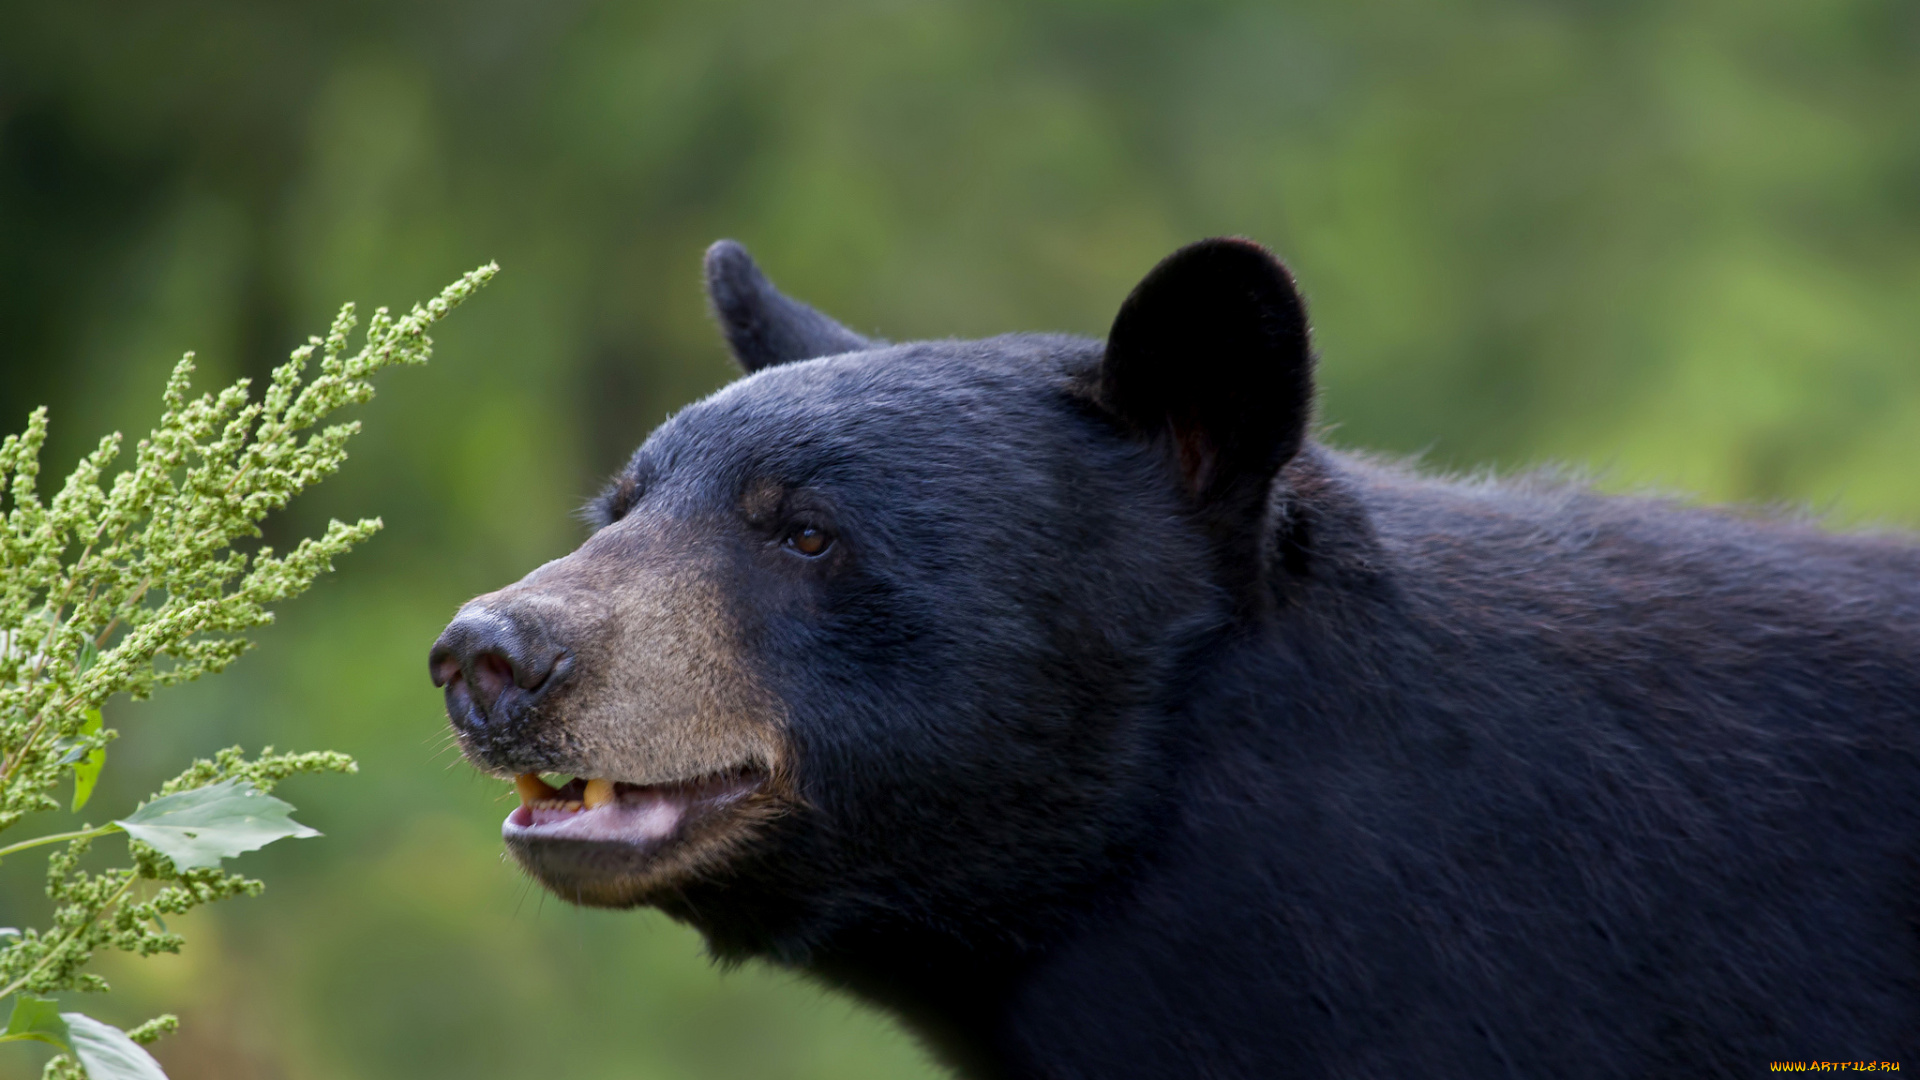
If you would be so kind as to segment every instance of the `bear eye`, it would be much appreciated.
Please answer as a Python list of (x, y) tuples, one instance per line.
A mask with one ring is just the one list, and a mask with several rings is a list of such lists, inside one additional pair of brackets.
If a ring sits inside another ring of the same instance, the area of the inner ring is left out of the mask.
[(811, 526), (803, 526), (788, 534), (784, 544), (805, 557), (817, 557), (826, 551), (833, 541), (831, 535), (824, 530)]

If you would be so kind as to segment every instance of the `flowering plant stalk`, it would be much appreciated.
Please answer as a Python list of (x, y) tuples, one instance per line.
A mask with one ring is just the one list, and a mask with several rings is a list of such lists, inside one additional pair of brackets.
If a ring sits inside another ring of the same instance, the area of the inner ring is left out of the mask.
[[(55, 905), (49, 926), (0, 928), (0, 997), (14, 1000), (2, 1041), (40, 1041), (61, 1050), (46, 1066), (46, 1080), (164, 1077), (143, 1046), (178, 1025), (169, 1014), (125, 1032), (77, 1012), (61, 1013), (47, 994), (108, 990), (105, 980), (84, 970), (97, 949), (118, 949), (145, 956), (182, 948), (163, 920), (207, 902), (261, 891), (261, 883), (223, 870), (221, 860), (281, 838), (318, 835), (290, 818), (291, 806), (268, 794), (276, 782), (294, 773), (355, 771), (349, 756), (332, 751), (249, 756), (238, 746), (193, 763), (138, 808), (105, 824), (23, 838), (8, 835), (24, 819), (62, 807), (54, 793), (72, 779), (67, 805), (76, 813), (87, 806), (117, 730), (103, 726), (101, 705), (116, 693), (143, 700), (156, 690), (221, 671), (250, 646), (244, 633), (273, 621), (271, 605), (301, 593), (344, 552), (382, 527), (378, 518), (339, 523), (281, 555), (262, 545), (249, 554), (234, 543), (261, 535), (259, 521), (340, 467), (358, 422), (318, 426), (341, 407), (372, 398), (371, 376), (385, 367), (425, 363), (432, 347), (426, 330), (493, 277), (492, 263), (469, 273), (402, 318), (375, 310), (358, 351), (347, 351), (358, 318), (349, 303), (326, 335), (296, 349), (255, 402), (244, 379), (218, 393), (188, 398), (194, 354), (183, 356), (165, 386), (162, 421), (135, 448), (132, 465), (105, 479), (122, 446), (118, 433), (101, 440), (48, 502), (38, 494), (39, 456), (47, 434), (46, 409), (33, 412), (24, 431), (0, 441), (0, 867), (12, 868), (33, 848), (59, 845), (47, 861), (47, 894)], [(80, 867), (95, 842), (126, 833), (124, 864), (94, 872)]]

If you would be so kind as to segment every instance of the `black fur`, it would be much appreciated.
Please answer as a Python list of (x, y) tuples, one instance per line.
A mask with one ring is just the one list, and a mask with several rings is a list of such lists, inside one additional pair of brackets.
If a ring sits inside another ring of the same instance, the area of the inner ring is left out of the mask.
[[(1447, 480), (1327, 449), (1306, 438), (1311, 393), (1305, 315), (1284, 269), (1252, 244), (1216, 241), (1175, 254), (1128, 301), (1108, 343), (1044, 336), (903, 345), (790, 363), (851, 348), (838, 325), (771, 292), (736, 246), (709, 254), (715, 308), (750, 377), (679, 413), (635, 453), (623, 503), (702, 530), (734, 556), (741, 637), (755, 677), (783, 707), (801, 802), (724, 868), (653, 901), (705, 933), (717, 956), (788, 964), (895, 1010), (966, 1074), (981, 1077), (1513, 1077), (1752, 1076), (1776, 1059), (1912, 1060), (1920, 1041), (1920, 550), (1906, 537), (1831, 534), (1798, 522), (1594, 494), (1566, 481)], [(743, 491), (767, 488), (836, 537), (827, 557), (779, 562), (738, 521)]]

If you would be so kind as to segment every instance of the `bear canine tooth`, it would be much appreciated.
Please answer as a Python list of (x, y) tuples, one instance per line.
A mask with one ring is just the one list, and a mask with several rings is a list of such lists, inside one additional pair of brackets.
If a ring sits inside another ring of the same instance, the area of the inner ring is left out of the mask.
[(514, 783), (522, 805), (530, 805), (536, 802), (547, 799), (556, 794), (557, 790), (543, 781), (537, 773), (529, 772), (516, 775)]
[(583, 799), (585, 808), (590, 810), (614, 801), (615, 791), (613, 782), (605, 779), (589, 779), (584, 786)]

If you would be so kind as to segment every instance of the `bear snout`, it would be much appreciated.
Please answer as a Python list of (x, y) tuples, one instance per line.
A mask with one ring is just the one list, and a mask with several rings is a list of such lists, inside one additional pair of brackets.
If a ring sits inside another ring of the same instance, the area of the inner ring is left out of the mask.
[(433, 684), (444, 688), (448, 718), (461, 735), (490, 742), (512, 739), (534, 706), (572, 671), (572, 655), (552, 640), (539, 621), (514, 610), (470, 605), (458, 614), (435, 642), (428, 657)]

